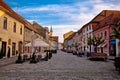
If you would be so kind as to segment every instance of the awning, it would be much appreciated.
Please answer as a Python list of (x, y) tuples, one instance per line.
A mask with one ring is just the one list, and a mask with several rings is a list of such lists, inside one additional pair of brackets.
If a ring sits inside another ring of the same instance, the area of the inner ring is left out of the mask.
[(116, 44), (116, 40), (110, 40), (110, 45), (112, 45)]
[[(34, 47), (49, 47), (49, 44), (48, 44), (44, 41), (38, 38), (36, 39), (35, 39), (34, 43)], [(24, 46), (28, 46), (28, 47), (33, 45), (31, 43), (31, 42), (27, 44)]]
[(100, 47), (103, 45), (101, 44), (99, 45), (97, 46)]
[(98, 47), (104, 47), (108, 44), (105, 43), (101, 43), (103, 44), (98, 45)]
[(100, 47), (105, 47), (106, 45), (106, 43), (105, 43)]

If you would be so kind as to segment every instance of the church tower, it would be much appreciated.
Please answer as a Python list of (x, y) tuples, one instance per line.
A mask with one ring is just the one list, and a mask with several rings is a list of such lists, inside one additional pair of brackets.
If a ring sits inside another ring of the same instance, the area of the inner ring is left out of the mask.
[(50, 29), (49, 35), (52, 36), (53, 32), (52, 25)]

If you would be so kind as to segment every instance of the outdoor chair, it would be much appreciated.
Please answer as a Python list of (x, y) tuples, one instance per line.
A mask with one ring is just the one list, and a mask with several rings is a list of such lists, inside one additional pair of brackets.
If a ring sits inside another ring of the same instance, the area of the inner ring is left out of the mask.
[(28, 60), (28, 56), (27, 55), (23, 55), (23, 60), (24, 62)]

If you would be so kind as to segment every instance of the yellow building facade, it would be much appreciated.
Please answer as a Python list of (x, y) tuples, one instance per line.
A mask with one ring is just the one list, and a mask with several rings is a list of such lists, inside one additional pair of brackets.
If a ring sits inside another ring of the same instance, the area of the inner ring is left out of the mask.
[(68, 38), (68, 37), (74, 33), (73, 31), (70, 31), (68, 32), (63, 35), (64, 39)]
[(0, 5), (0, 57), (2, 58), (6, 57), (10, 57), (15, 56), (17, 52), (23, 52), (23, 40), (24, 36), (23, 38), (24, 34), (24, 26), (23, 22), (16, 18), (18, 17), (16, 16), (13, 14), (13, 15), (8, 11), (7, 10), (5, 11)]

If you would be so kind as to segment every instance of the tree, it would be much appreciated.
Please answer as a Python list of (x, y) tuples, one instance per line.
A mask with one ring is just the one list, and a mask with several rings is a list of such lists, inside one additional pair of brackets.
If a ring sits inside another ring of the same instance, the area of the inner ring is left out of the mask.
[(88, 37), (87, 42), (87, 43), (90, 47), (90, 54), (91, 52), (91, 46), (93, 43), (93, 39), (90, 37), (92, 36)]
[(112, 36), (116, 39), (119, 39), (120, 41), (120, 23), (119, 25), (115, 25), (113, 28), (113, 35), (115, 36)]
[(74, 46), (77, 51), (78, 49), (78, 43), (74, 43), (76, 44)]
[(104, 38), (103, 40), (102, 37), (97, 36), (99, 37), (94, 36), (92, 40), (93, 47), (94, 45), (95, 47), (95, 51), (97, 54), (97, 46), (104, 42)]
[(114, 25), (112, 29), (113, 29), (113, 38), (117, 39), (116, 40), (116, 53), (118, 57), (120, 55), (118, 55), (120, 52), (119, 48), (120, 50), (120, 19), (117, 23), (116, 25), (115, 23), (115, 27)]

